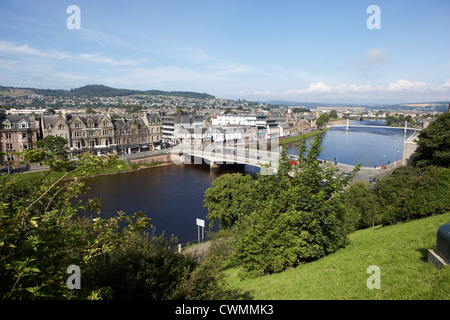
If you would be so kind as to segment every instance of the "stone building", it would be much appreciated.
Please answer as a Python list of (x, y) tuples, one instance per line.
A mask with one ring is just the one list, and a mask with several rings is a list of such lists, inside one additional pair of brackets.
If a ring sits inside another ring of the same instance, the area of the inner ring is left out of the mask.
[(85, 152), (94, 152), (98, 154), (115, 153), (128, 153), (152, 150), (161, 142), (161, 119), (158, 114), (152, 114), (142, 113), (135, 117), (129, 118), (121, 117), (113, 119), (109, 113), (103, 114), (75, 114), (43, 115), (41, 118), (41, 129), (43, 138), (49, 135), (64, 137), (68, 140), (68, 145), (72, 156)]
[(10, 161), (20, 161), (23, 159), (17, 153), (27, 149), (32, 149), (34, 144), (39, 139), (39, 122), (35, 120), (34, 116), (30, 115), (18, 115), (10, 116), (0, 115), (0, 163), (4, 164)]

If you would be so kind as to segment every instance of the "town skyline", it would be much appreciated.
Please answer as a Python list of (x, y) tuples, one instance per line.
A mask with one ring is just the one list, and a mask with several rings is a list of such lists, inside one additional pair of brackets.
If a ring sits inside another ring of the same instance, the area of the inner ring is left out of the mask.
[[(4, 17), (0, 23), (0, 84), (5, 86), (68, 89), (90, 84), (103, 84), (107, 86), (126, 89), (205, 92), (221, 99), (264, 101), (278, 100), (293, 101), (383, 104), (448, 100), (450, 90), (449, 23), (446, 14), (450, 8), (449, 1), (437, 0), (431, 3), (416, 1), (347, 1), (341, 4), (330, 1), (253, 1), (220, 3), (211, 1), (138, 1), (131, 4), (121, 1), (110, 3), (80, 1), (70, 2), (43, 1), (37, 2), (23, 1), (2, 1), (0, 8)], [(378, 28), (370, 28), (370, 21), (379, 22)], [(375, 5), (380, 11), (369, 11)]]

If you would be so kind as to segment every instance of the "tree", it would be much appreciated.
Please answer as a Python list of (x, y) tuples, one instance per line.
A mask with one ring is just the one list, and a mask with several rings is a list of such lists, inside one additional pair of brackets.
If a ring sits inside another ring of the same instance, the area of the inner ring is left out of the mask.
[(325, 123), (326, 123), (330, 120), (330, 116), (326, 113), (322, 113), (317, 119), (316, 121), (316, 125), (319, 127), (320, 127)]
[(242, 213), (246, 211), (245, 206), (251, 204), (245, 200), (252, 197), (253, 189), (251, 176), (238, 173), (232, 174), (224, 174), (214, 180), (211, 187), (205, 191), (205, 207), (208, 208), (208, 212), (207, 219), (210, 220), (210, 229), (217, 221), (223, 229), (231, 228)]
[[(232, 217), (237, 217), (232, 226), (235, 242), (234, 253), (237, 260), (241, 265), (246, 275), (251, 276), (258, 276), (268, 273), (279, 272), (290, 266), (295, 266), (301, 262), (316, 259), (335, 251), (347, 243), (346, 212), (339, 194), (354, 176), (359, 166), (348, 176), (337, 174), (336, 169), (329, 164), (325, 165), (320, 165), (317, 159), (320, 153), (320, 146), (321, 140), (318, 136), (308, 151), (305, 140), (298, 146), (298, 165), (292, 166), (286, 152), (282, 152), (278, 173), (274, 175), (258, 175), (257, 180), (238, 183), (239, 189), (234, 192), (240, 194), (239, 190), (252, 190), (246, 195), (240, 196), (236, 202), (231, 201), (218, 201), (215, 205), (222, 206), (220, 212), (227, 212), (228, 207), (238, 212)], [(226, 199), (229, 197), (221, 196), (220, 198)], [(230, 184), (226, 189), (232, 189)]]
[(437, 118), (426, 128), (420, 131), (418, 137), (418, 146), (414, 154), (412, 155), (411, 160), (414, 165), (421, 167), (432, 165), (447, 167), (450, 167), (450, 112), (446, 112)]
[[(101, 202), (94, 199), (82, 203), (75, 198), (86, 190), (82, 179), (99, 171), (102, 167), (114, 165), (114, 157), (84, 154), (79, 157), (76, 168), (66, 172), (58, 179), (36, 179), (30, 182), (11, 178), (4, 180), (0, 193), (0, 296), (4, 299), (189, 299), (203, 299), (226, 298), (227, 291), (214, 268), (209, 265), (200, 266), (195, 256), (180, 254), (174, 250), (174, 242), (163, 237), (155, 237), (147, 232), (152, 228), (151, 221), (143, 212), (128, 214), (119, 211), (116, 216), (106, 220), (95, 214), (101, 213)], [(69, 290), (66, 282), (69, 276), (66, 272), (70, 265), (79, 266), (83, 273), (81, 290)], [(76, 179), (64, 179), (74, 173), (78, 173)], [(52, 155), (51, 159), (57, 159), (57, 155)]]
[(67, 148), (68, 141), (62, 137), (48, 136), (43, 139), (39, 140), (34, 143), (35, 147), (44, 149), (47, 153), (52, 153), (56, 156), (63, 157), (67, 157), (67, 153), (68, 147)]
[(330, 118), (338, 118), (338, 114), (337, 114), (336, 110), (331, 110), (329, 113)]

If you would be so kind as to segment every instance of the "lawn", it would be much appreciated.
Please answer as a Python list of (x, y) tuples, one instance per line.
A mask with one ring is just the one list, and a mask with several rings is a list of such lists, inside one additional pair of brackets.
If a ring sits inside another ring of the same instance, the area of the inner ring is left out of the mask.
[(281, 139), (279, 140), (279, 144), (287, 144), (292, 142), (296, 142), (304, 138), (308, 138), (308, 137), (316, 135), (324, 132), (328, 130), (328, 128), (323, 128), (325, 129), (322, 129), (306, 133), (295, 136), (290, 137)]
[[(42, 178), (49, 172), (45, 171), (39, 171), (35, 172), (28, 172), (9, 175), (9, 179), (14, 179), (29, 180), (37, 178)], [(124, 160), (119, 160), (115, 162), (114, 166), (110, 167), (106, 167), (102, 169), (102, 171), (98, 174), (107, 174), (119, 172), (123, 171), (127, 171), (130, 169)], [(62, 177), (65, 174), (62, 172), (51, 172), (47, 178), (49, 179), (56, 180)], [(67, 176), (68, 179), (76, 177), (78, 175), (75, 173)]]
[[(269, 275), (254, 279), (240, 280), (237, 267), (225, 270), (230, 288), (239, 290), (246, 299), (271, 300), (335, 300), (339, 299), (356, 300), (374, 300), (378, 299), (389, 300), (427, 300), (450, 299), (450, 266), (439, 270), (427, 261), (427, 249), (435, 249), (436, 243), (436, 234), (439, 227), (446, 223), (450, 223), (450, 213), (445, 214), (385, 227), (378, 227), (356, 231), (349, 236), (350, 244), (335, 253), (313, 262), (307, 263), (278, 274)], [(372, 274), (367, 273), (367, 268), (372, 265), (378, 266), (380, 271), (381, 289), (368, 289), (367, 280)]]

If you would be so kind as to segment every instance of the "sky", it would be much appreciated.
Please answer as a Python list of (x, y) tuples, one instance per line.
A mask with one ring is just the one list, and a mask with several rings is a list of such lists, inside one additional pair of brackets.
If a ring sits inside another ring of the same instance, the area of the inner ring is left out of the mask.
[[(382, 104), (411, 102), (450, 101), (450, 0), (412, 0), (310, 0), (107, 0), (56, 0), (50, 1), (0, 0), (0, 85), (5, 86), (62, 89), (75, 88), (90, 84), (98, 84), (125, 89), (205, 92), (223, 99), (244, 99), (254, 101), (268, 101), (277, 100), (306, 102)], [(378, 6), (378, 11), (368, 10), (372, 5)], [(74, 4), (79, 10), (71, 10)]]

